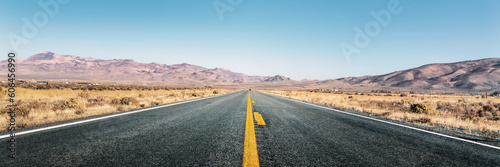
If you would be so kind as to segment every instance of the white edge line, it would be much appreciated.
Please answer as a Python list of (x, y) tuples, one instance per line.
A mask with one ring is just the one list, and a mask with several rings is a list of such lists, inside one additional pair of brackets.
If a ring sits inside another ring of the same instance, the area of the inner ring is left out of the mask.
[(317, 107), (334, 111), (341, 113), (347, 114), (359, 117), (377, 121), (389, 124), (407, 128), (423, 132), (440, 136), (449, 138), (466, 142), (483, 146), (495, 149), (500, 150), (500, 147), (495, 146), (482, 143), (469, 140), (461, 138), (451, 136), (435, 132), (417, 128), (392, 122), (382, 120), (374, 118), (356, 114), (336, 109), (326, 107), (313, 104), (293, 99), (287, 98), (280, 96), (264, 92), (260, 92), (263, 93), (268, 94), (273, 96), (280, 97), (284, 99), (301, 103)]
[[(16, 136), (42, 131), (58, 128), (73, 125), (100, 120), (115, 117), (131, 114), (150, 110), (166, 107), (182, 104), (187, 103), (198, 101), (220, 96), (232, 94), (238, 92), (242, 92), (240, 91), (237, 91), (229, 93), (215, 96), (213, 96), (203, 98), (195, 99), (184, 101), (168, 104), (153, 107), (144, 109), (141, 109), (133, 111), (115, 114), (109, 115), (107, 116), (90, 119), (79, 121), (64, 124), (58, 125), (42, 128), (24, 131), (18, 133), (14, 133), (15, 135)], [(8, 134), (0, 136), (0, 139), (6, 138), (10, 137), (10, 134)]]

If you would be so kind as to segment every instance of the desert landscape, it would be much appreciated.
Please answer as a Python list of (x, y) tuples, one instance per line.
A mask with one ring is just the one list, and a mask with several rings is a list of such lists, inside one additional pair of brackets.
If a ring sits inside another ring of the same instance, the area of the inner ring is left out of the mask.
[(500, 1), (491, 0), (465, 1), (442, 0), (438, 1), (388, 0), (382, 1), (361, 0), (269, 1), (259, 0), (157, 1), (92, 1), (46, 0), (24, 1), (0, 0), (0, 46), (0, 118), (0, 166), (241, 166), (245, 167), (284, 166), (500, 166), (500, 35)]
[[(351, 77), (327, 80), (311, 80), (295, 81), (282, 75), (268, 76), (249, 76), (220, 68), (208, 69), (187, 63), (172, 65), (153, 63), (146, 64), (124, 59), (104, 60), (87, 57), (60, 55), (50, 52), (43, 52), (17, 61), (18, 75), (18, 106), (17, 110), (22, 117), (18, 124), (20, 128), (130, 110), (227, 93), (250, 88), (299, 100), (337, 108), (343, 110), (351, 109), (392, 120), (430, 126), (444, 126), (446, 129), (477, 136), (481, 136), (489, 140), (494, 140), (499, 137), (500, 123), (500, 101), (498, 88), (500, 81), (500, 58), (494, 58), (444, 64), (431, 64), (378, 76)], [(8, 107), (2, 107), (0, 113), (4, 119), (0, 121), (6, 124)], [(7, 99), (7, 83), (2, 83), (4, 88), (2, 98)], [(7, 101), (3, 100), (2, 105), (7, 106)]]

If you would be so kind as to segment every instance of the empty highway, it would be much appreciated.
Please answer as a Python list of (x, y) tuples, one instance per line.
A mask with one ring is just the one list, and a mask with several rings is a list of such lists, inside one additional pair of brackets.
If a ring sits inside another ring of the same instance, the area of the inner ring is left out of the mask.
[[(0, 162), (0, 166), (242, 166), (244, 161), (250, 161), (254, 150), (256, 158), (249, 165), (272, 166), (500, 166), (500, 149), (454, 139), (339, 112), (255, 91), (241, 91), (229, 94), (145, 110), (128, 111), (133, 113), (54, 128), (49, 127), (81, 121), (79, 120), (53, 124), (16, 131), (16, 133), (48, 127), (49, 129), (16, 136), (16, 159), (7, 158), (7, 137), (0, 139), (2, 147)], [(259, 125), (256, 120), (248, 115), (260, 116), (266, 125)], [(252, 146), (252, 140), (256, 142), (256, 150)], [(1, 131), (0, 136), (9, 134)]]

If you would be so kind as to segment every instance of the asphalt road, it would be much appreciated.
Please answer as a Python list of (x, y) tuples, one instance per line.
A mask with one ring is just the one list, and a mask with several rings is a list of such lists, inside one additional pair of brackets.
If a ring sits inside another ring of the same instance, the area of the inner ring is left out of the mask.
[(444, 137), (389, 124), (345, 114), (289, 100), (266, 94), (253, 92), (254, 106), (254, 112), (259, 112), (266, 121), (267, 126), (256, 126), (256, 135), (259, 153), (259, 159), (262, 166), (271, 166), (275, 165), (284, 166), (500, 166), (500, 150), (495, 149)]
[[(0, 166), (241, 166), (243, 158), (247, 96), (248, 92), (244, 91), (226, 95), (100, 120), (17, 136), (17, 159), (8, 158), (6, 149), (1, 149)], [(252, 91), (254, 112), (259, 112), (265, 121), (265, 126), (255, 125), (255, 130), (260, 166), (500, 166), (500, 150), (376, 121), (345, 114), (301, 103), (262, 93)], [(0, 139), (1, 147), (7, 148), (8, 138)]]

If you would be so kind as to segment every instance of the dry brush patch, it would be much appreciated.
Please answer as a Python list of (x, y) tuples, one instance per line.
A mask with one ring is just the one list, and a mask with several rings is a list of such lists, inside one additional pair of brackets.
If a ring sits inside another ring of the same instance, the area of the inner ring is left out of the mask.
[[(206, 88), (202, 89), (172, 89), (168, 90), (162, 89), (126, 90), (110, 90), (104, 89), (100, 91), (94, 90), (89, 91), (87, 90), (65, 88), (63, 89), (42, 89), (16, 88), (16, 105), (16, 120), (17, 128), (22, 128), (26, 127), (75, 119), (136, 109), (170, 103), (206, 97), (233, 92), (237, 90), (223, 89), (218, 90)], [(10, 104), (4, 88), (0, 93), (0, 123), (1, 131), (6, 130), (9, 117), (7, 113), (9, 110), (6, 105)]]
[[(459, 129), (464, 133), (483, 137), (487, 140), (494, 140), (499, 138), (500, 124), (500, 98), (498, 97), (465, 96), (447, 95), (414, 95), (386, 93), (327, 93), (304, 91), (283, 91), (283, 96), (302, 101), (316, 103), (321, 105), (330, 106), (343, 110), (352, 109), (372, 115), (380, 116), (389, 119), (405, 122), (409, 122), (421, 125), (430, 126), (434, 126), (438, 125), (443, 126), (450, 130)], [(281, 91), (277, 90), (264, 90), (263, 92), (281, 95)]]

